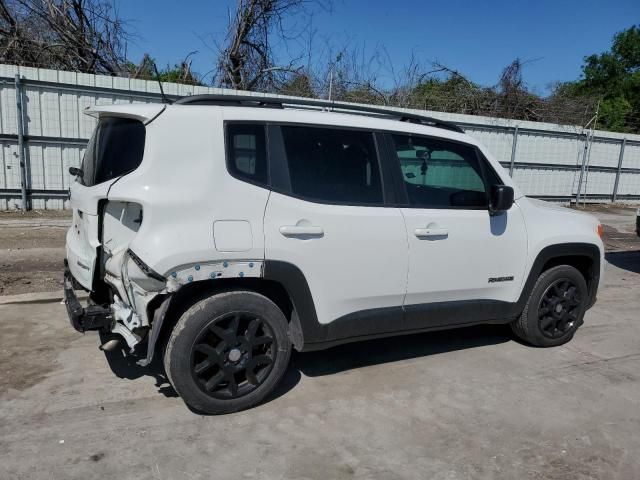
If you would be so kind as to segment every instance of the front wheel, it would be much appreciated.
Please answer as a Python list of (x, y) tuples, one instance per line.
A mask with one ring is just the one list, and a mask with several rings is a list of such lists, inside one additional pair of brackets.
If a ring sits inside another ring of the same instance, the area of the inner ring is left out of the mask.
[(196, 303), (180, 317), (170, 337), (165, 351), (164, 362), (166, 372), (177, 392), (190, 407), (203, 413), (220, 414), (242, 410), (257, 404), (272, 392), (283, 376), (287, 368), (291, 352), (287, 321), (280, 309), (266, 297), (252, 291), (232, 291), (214, 295)]
[(512, 330), (521, 339), (535, 346), (542, 347), (548, 347), (561, 345), (571, 340), (576, 331), (582, 323), (588, 301), (588, 291), (586, 282), (583, 276), (576, 268), (566, 265), (561, 265), (549, 269), (542, 273), (535, 284), (528, 301), (520, 317), (511, 323)]

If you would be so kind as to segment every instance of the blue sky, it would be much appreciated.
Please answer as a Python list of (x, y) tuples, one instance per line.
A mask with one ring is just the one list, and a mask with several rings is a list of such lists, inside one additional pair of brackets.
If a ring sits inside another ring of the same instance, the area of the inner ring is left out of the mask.
[[(580, 76), (583, 56), (607, 50), (614, 34), (640, 21), (640, 0), (581, 1), (563, 0), (430, 1), (426, 0), (334, 0), (332, 11), (316, 11), (313, 16), (314, 51), (318, 56), (330, 46), (336, 49), (345, 44), (370, 52), (383, 47), (398, 69), (407, 63), (412, 52), (424, 63), (436, 60), (463, 73), (472, 80), (483, 85), (495, 85), (503, 67), (516, 57), (528, 62), (525, 67), (525, 79), (529, 86), (539, 93), (546, 93), (551, 82), (571, 80)], [(144, 52), (150, 53), (160, 66), (176, 62), (193, 50), (199, 51), (192, 56), (194, 70), (203, 74), (215, 67), (215, 43), (223, 38), (226, 27), (228, 9), (234, 7), (236, 0), (118, 0), (117, 4), (121, 16), (129, 21), (131, 29), (137, 32), (137, 37), (128, 46), (129, 56), (139, 60)], [(289, 53), (280, 44), (275, 49), (283, 59), (303, 50), (303, 39), (291, 41)], [(308, 18), (298, 17), (297, 25), (308, 23)]]

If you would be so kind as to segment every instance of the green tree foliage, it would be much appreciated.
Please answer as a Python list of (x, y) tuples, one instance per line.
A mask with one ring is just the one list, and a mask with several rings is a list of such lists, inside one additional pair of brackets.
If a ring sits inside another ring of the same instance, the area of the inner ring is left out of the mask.
[(313, 98), (316, 94), (311, 76), (305, 72), (301, 72), (294, 75), (281, 86), (278, 93), (285, 95), (297, 96)]
[(598, 97), (600, 101), (600, 107), (598, 123), (608, 130), (627, 132), (640, 133), (640, 24), (618, 33), (614, 36), (610, 51), (599, 54), (590, 55), (584, 59), (583, 70), (583, 78), (577, 81), (563, 84), (559, 87), (560, 94), (575, 97), (588, 95)]
[(429, 110), (435, 110), (476, 115), (483, 113), (482, 104), (482, 97), (486, 95), (485, 89), (455, 73), (451, 73), (449, 76), (443, 79), (437, 78), (429, 78), (417, 84), (412, 90), (409, 103), (414, 107)]
[(155, 59), (145, 53), (141, 62), (137, 65), (131, 62), (127, 62), (126, 66), (127, 74), (133, 78), (151, 80), (159, 80), (163, 82), (169, 82), (196, 85), (203, 85), (197, 74), (191, 70), (191, 63), (188, 59), (189, 55), (181, 62), (172, 66), (168, 65), (163, 68), (159, 67), (156, 75), (156, 64)]

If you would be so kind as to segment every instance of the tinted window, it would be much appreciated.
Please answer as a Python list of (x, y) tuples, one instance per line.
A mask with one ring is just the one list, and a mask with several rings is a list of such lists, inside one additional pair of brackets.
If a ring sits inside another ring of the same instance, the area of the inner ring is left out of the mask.
[(238, 124), (227, 124), (227, 163), (230, 173), (238, 178), (265, 185), (267, 184), (267, 172), (266, 149), (264, 126), (260, 125)]
[(85, 186), (90, 186), (94, 185), (95, 175), (95, 154), (96, 146), (100, 124), (98, 126), (94, 131), (85, 151), (82, 162), (82, 176), (77, 179)]
[(83, 174), (81, 181), (84, 185), (90, 186), (110, 180), (135, 170), (142, 162), (145, 140), (145, 127), (140, 121), (124, 118), (104, 118), (100, 120), (85, 152), (82, 166)]
[(282, 131), (290, 175), (292, 192), (297, 195), (311, 199), (331, 203), (360, 204), (380, 204), (383, 199), (376, 151), (372, 133), (360, 131), (309, 127), (283, 126)]
[(395, 146), (410, 204), (427, 207), (454, 207), (465, 208), (486, 207), (488, 199), (479, 160), (473, 147), (456, 143), (434, 139), (397, 135), (393, 135)]

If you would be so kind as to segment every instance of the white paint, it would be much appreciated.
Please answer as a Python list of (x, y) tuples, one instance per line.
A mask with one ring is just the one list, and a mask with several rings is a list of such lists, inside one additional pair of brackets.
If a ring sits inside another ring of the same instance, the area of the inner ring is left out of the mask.
[(138, 105), (135, 109), (131, 109), (126, 105), (91, 106), (86, 109), (84, 113), (93, 117), (98, 118), (106, 116), (116, 116), (130, 118), (139, 120), (144, 123), (151, 121), (163, 111), (166, 105), (161, 104), (146, 104), (144, 105)]
[(251, 225), (248, 221), (242, 220), (221, 220), (214, 222), (214, 239), (216, 250), (223, 252), (245, 252), (251, 250), (253, 243), (253, 239)]
[[(407, 293), (405, 303), (412, 304), (475, 299), (492, 299), (512, 302), (518, 299), (527, 256), (527, 240), (524, 219), (518, 206), (514, 205), (509, 211), (495, 216), (490, 216), (488, 210), (471, 210), (403, 208), (409, 244), (409, 265)], [(447, 231), (446, 235), (421, 236), (414, 231), (421, 229), (435, 231)], [(489, 277), (514, 276), (514, 282), (488, 283)]]
[[(265, 254), (267, 259), (284, 261), (296, 265), (306, 277), (314, 301), (319, 322), (328, 323), (344, 315), (360, 310), (401, 305), (405, 293), (407, 270), (407, 238), (400, 209), (392, 208), (329, 205), (309, 202), (272, 192), (267, 208), (265, 219)], [(280, 230), (299, 224), (323, 230), (323, 235), (292, 236)]]
[(527, 263), (526, 271), (528, 272), (538, 253), (547, 246), (559, 243), (587, 242), (597, 245), (600, 251), (600, 283), (602, 283), (605, 270), (604, 247), (601, 238), (596, 234), (599, 221), (595, 216), (561, 207), (547, 202), (527, 198), (519, 199), (518, 204), (522, 211), (526, 223), (528, 248)]

